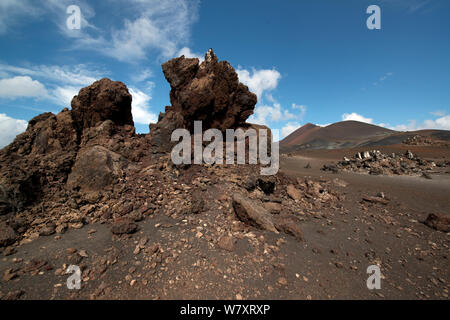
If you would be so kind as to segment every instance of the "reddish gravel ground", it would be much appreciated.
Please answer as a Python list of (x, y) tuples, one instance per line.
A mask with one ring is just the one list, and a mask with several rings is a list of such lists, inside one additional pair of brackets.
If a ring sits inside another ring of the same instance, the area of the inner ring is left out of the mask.
[[(0, 294), (4, 298), (37, 299), (443, 299), (447, 300), (450, 279), (448, 234), (431, 229), (422, 223), (429, 213), (449, 214), (450, 174), (432, 174), (432, 180), (407, 176), (373, 176), (348, 172), (334, 174), (321, 172), (322, 165), (363, 150), (340, 150), (306, 151), (301, 154), (281, 159), (281, 171), (293, 177), (309, 177), (329, 183), (344, 196), (340, 208), (326, 208), (306, 215), (298, 214), (304, 241), (300, 242), (291, 236), (251, 228), (235, 231), (236, 244), (230, 248), (219, 246), (213, 239), (217, 228), (237, 219), (232, 215), (219, 217), (213, 209), (198, 214), (173, 218), (161, 213), (153, 215), (138, 224), (138, 233), (120, 238), (112, 235), (107, 225), (93, 224), (58, 236), (44, 237), (18, 247), (13, 254), (0, 257)], [(83, 271), (81, 290), (70, 290), (65, 286), (68, 276), (63, 270), (70, 264), (79, 265)], [(368, 276), (366, 272), (368, 265), (379, 265), (382, 273), (381, 290), (369, 290), (366, 285)], [(424, 157), (429, 156), (433, 159), (449, 158), (449, 149), (436, 151), (432, 148), (407, 146), (414, 152)], [(204, 193), (206, 203), (216, 203), (220, 193), (220, 185), (207, 185)], [(387, 204), (365, 202), (362, 197), (375, 196), (380, 192), (384, 193)], [(383, 152), (399, 152), (404, 146), (379, 147)], [(311, 169), (304, 168), (309, 162)]]

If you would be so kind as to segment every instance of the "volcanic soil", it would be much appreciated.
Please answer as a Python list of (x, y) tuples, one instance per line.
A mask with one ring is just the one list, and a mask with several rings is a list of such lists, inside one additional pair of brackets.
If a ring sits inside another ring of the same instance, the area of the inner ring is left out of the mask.
[[(281, 171), (291, 177), (311, 178), (328, 184), (344, 195), (339, 206), (323, 209), (300, 216), (303, 242), (286, 234), (249, 228), (232, 244), (224, 240), (218, 245), (212, 238), (218, 222), (213, 209), (194, 215), (175, 218), (162, 214), (154, 214), (138, 223), (138, 232), (124, 237), (115, 237), (105, 224), (92, 224), (78, 230), (72, 229), (61, 235), (39, 238), (3, 255), (0, 261), (0, 271), (3, 277), (0, 283), (0, 291), (5, 299), (275, 299), (447, 299), (450, 279), (448, 234), (430, 228), (422, 223), (429, 213), (449, 213), (450, 175), (445, 173), (431, 174), (432, 179), (412, 176), (379, 176), (341, 171), (336, 174), (322, 171), (322, 165), (353, 155), (356, 149), (306, 151), (281, 158)], [(64, 270), (71, 264), (79, 265), (83, 271), (81, 290), (69, 290), (65, 284), (69, 276)], [(369, 276), (366, 271), (369, 265), (380, 265), (382, 277), (380, 290), (368, 290), (366, 283)], [(413, 151), (429, 159), (449, 158), (449, 149), (422, 148)], [(220, 195), (220, 186), (206, 185), (205, 202), (216, 202)], [(363, 201), (364, 197), (375, 197), (381, 193), (385, 199), (382, 203)], [(405, 151), (412, 146), (395, 146), (383, 151)], [(230, 222), (235, 218), (231, 215), (225, 218)]]

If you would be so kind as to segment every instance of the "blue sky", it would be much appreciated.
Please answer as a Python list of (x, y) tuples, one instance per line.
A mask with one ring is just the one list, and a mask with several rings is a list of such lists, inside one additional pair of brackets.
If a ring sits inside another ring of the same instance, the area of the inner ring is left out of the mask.
[[(359, 120), (400, 130), (429, 128), (450, 129), (450, 23), (450, 0), (344, 0), (340, 1), (328, 0), (191, 1), (117, 0), (92, 1), (82, 0), (0, 0), (0, 147), (10, 143), (15, 135), (25, 130), (27, 121), (40, 113), (48, 111), (55, 113), (70, 105), (71, 98), (83, 87), (103, 77), (125, 82), (133, 96), (133, 116), (138, 132), (148, 132), (148, 123), (155, 121), (165, 105), (169, 105), (169, 86), (161, 71), (161, 63), (182, 54), (201, 57), (211, 46), (221, 60), (228, 60), (238, 72), (240, 79), (258, 95), (258, 105), (249, 121), (268, 125), (271, 129), (280, 129), (282, 137), (308, 122), (323, 125), (347, 119)], [(66, 8), (74, 4), (81, 8), (82, 21), (80, 30), (68, 30)], [(369, 30), (366, 25), (368, 5), (381, 7), (381, 30)]]

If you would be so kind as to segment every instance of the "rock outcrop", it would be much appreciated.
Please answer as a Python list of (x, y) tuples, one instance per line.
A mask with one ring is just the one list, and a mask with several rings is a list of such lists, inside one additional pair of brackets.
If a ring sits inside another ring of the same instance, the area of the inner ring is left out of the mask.
[(134, 125), (131, 110), (132, 97), (127, 88), (122, 82), (114, 81), (104, 78), (81, 90), (78, 95), (74, 97), (71, 103), (73, 118), (78, 129), (82, 131), (84, 128), (94, 127), (103, 121), (110, 120), (117, 125)]
[[(359, 152), (352, 159), (346, 157), (341, 161), (336, 164), (328, 164), (323, 166), (322, 170), (336, 173), (340, 170), (355, 171), (353, 172), (368, 173), (374, 175), (421, 175), (425, 176), (437, 166), (435, 162), (423, 159), (420, 158), (409, 150), (403, 155), (398, 155), (394, 153), (389, 155), (381, 153), (379, 150), (373, 150), (371, 151)], [(445, 162), (442, 166), (446, 166)]]
[(202, 121), (203, 131), (213, 127), (222, 131), (227, 129), (240, 127), (245, 124), (246, 119), (252, 114), (257, 101), (256, 95), (249, 91), (248, 87), (239, 82), (238, 75), (230, 64), (226, 61), (220, 61), (211, 49), (205, 54), (205, 60), (200, 64), (198, 58), (187, 58), (183, 56), (171, 60), (163, 64), (162, 68), (165, 76), (171, 87), (170, 98), (172, 106), (166, 107), (165, 113), (160, 115), (159, 123), (150, 125), (150, 131), (154, 147), (170, 145), (170, 133), (177, 128), (185, 128), (192, 132), (194, 121)]
[(418, 135), (414, 135), (409, 137), (402, 141), (403, 144), (414, 146), (429, 146), (446, 147), (450, 147), (450, 143), (447, 141), (440, 140), (433, 137), (430, 137)]
[[(65, 109), (58, 114), (44, 113), (31, 120), (26, 131), (0, 152), (0, 230), (4, 236), (0, 240), (1, 247), (34, 240), (38, 237), (64, 233), (67, 229), (79, 229), (90, 223), (112, 223), (111, 233), (119, 236), (136, 232), (136, 223), (146, 216), (163, 212), (168, 215), (177, 216), (192, 214), (203, 215), (218, 211), (205, 197), (209, 192), (205, 182), (220, 186), (227, 195), (242, 190), (243, 181), (254, 181), (249, 188), (272, 199), (267, 211), (260, 200), (236, 197), (234, 205), (241, 219), (249, 223), (274, 232), (278, 229), (300, 238), (299, 231), (289, 223), (275, 225), (273, 214), (279, 215), (284, 208), (278, 197), (283, 190), (278, 179), (271, 177), (258, 177), (259, 165), (233, 166), (174, 166), (170, 158), (172, 130), (179, 128), (192, 130), (194, 121), (203, 120), (202, 129), (216, 128), (222, 131), (232, 128), (253, 129), (256, 137), (238, 136), (233, 143), (245, 142), (246, 159), (250, 157), (249, 139), (261, 139), (258, 133), (266, 130), (267, 138), (271, 140), (271, 132), (267, 127), (245, 123), (246, 119), (252, 114), (257, 98), (240, 82), (234, 69), (225, 61), (220, 62), (210, 49), (201, 65), (197, 59), (176, 58), (164, 64), (163, 71), (172, 88), (171, 93), (172, 104), (160, 118), (157, 124), (151, 126), (151, 134), (136, 134), (131, 113), (131, 95), (123, 83), (102, 79), (83, 89), (72, 99), (72, 110)], [(232, 241), (223, 240), (224, 247), (231, 248)]]
[(146, 139), (135, 135), (131, 110), (131, 97), (124, 83), (103, 79), (83, 89), (72, 99), (72, 110), (66, 109), (56, 115), (49, 113), (41, 114), (30, 121), (27, 130), (16, 138), (11, 144), (0, 151), (0, 185), (1, 189), (0, 214), (18, 211), (24, 206), (40, 201), (47, 195), (56, 195), (65, 189), (67, 183), (68, 189), (87, 190), (102, 190), (108, 185), (114, 184), (127, 162), (127, 157), (136, 162), (146, 151)]
[(66, 109), (57, 115), (46, 113), (39, 115), (31, 120), (26, 131), (17, 137), (11, 144), (0, 151), (0, 184), (3, 189), (4, 196), (9, 203), (9, 209), (16, 211), (24, 205), (40, 199), (44, 191), (53, 189), (57, 184), (64, 184), (75, 160), (78, 149), (78, 135), (75, 129), (71, 112)]

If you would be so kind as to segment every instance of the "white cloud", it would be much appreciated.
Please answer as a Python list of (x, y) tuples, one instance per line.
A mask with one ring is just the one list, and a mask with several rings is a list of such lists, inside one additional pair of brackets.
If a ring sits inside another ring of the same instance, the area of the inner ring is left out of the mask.
[(430, 119), (424, 120), (422, 124), (415, 120), (411, 120), (406, 124), (402, 124), (394, 126), (386, 126), (391, 129), (399, 131), (412, 131), (428, 129), (450, 130), (450, 115), (445, 115), (436, 119)]
[(282, 126), (281, 133), (281, 138), (283, 138), (287, 136), (296, 130), (301, 126), (300, 123), (296, 122), (288, 122), (283, 128)]
[(373, 85), (376, 86), (379, 84), (380, 84), (386, 80), (393, 75), (393, 72), (388, 72), (382, 76), (377, 80), (379, 81), (374, 82)]
[(401, 124), (393, 126), (388, 125), (385, 127), (387, 127), (393, 130), (400, 131), (412, 131), (416, 130), (417, 126), (417, 121), (415, 120), (411, 120), (407, 123), (409, 124)]
[(442, 117), (446, 115), (446, 111), (439, 110), (435, 110), (437, 111), (430, 112), (430, 114), (435, 116), (438, 117)]
[(9, 117), (5, 114), (0, 114), (0, 148), (4, 147), (13, 141), (16, 136), (17, 135), (25, 131), (27, 127), (27, 121), (23, 120), (20, 120)]
[(277, 70), (273, 69), (262, 69), (260, 70), (252, 69), (252, 73), (247, 70), (238, 68), (236, 71), (241, 82), (249, 87), (250, 91), (256, 94), (259, 101), (264, 91), (270, 91), (276, 88), (280, 79), (281, 79), (281, 74)]
[(156, 123), (158, 119), (157, 115), (151, 112), (149, 102), (152, 98), (150, 96), (138, 89), (134, 88), (129, 88), (130, 93), (132, 96), (132, 113), (134, 122), (140, 124), (144, 124), (148, 125), (150, 123)]
[(16, 77), (4, 79), (0, 79), (0, 98), (14, 99), (23, 97), (28, 98), (40, 98), (47, 96), (47, 91), (42, 83), (27, 76), (16, 76)]
[[(445, 115), (445, 112), (432, 112), (432, 114), (441, 115), (435, 119), (429, 119), (425, 120), (421, 123), (416, 120), (409, 120), (407, 124), (401, 124), (393, 126), (387, 123), (377, 123), (376, 125), (398, 131), (413, 131), (420, 130), (429, 129), (450, 130), (450, 115)], [(373, 119), (365, 117), (354, 112), (350, 114), (345, 113), (341, 116), (343, 121), (351, 120), (363, 122), (373, 124)]]
[(434, 128), (441, 129), (450, 130), (450, 115), (445, 115), (447, 116), (444, 116), (434, 120), (426, 120), (425, 122), (425, 126), (430, 128)]
[(354, 112), (349, 114), (348, 113), (344, 113), (342, 116), (342, 121), (348, 121), (350, 120), (363, 122), (371, 124), (373, 123), (373, 119), (369, 118), (367, 118), (361, 115)]
[[(84, 0), (41, 0), (40, 2), (43, 8), (46, 13), (51, 13), (51, 18), (57, 26), (62, 34), (69, 37), (74, 38), (78, 38), (89, 37), (87, 32), (90, 30), (98, 30), (95, 26), (88, 21), (95, 16), (95, 12), (93, 8)], [(76, 5), (80, 7), (81, 21), (81, 25), (79, 30), (74, 29), (74, 30), (67, 28), (66, 21), (69, 16), (66, 11), (70, 5)]]
[(63, 107), (69, 107), (74, 96), (77, 95), (81, 88), (79, 87), (68, 86), (64, 87), (58, 87), (52, 91), (51, 99), (57, 104), (61, 105)]
[(256, 106), (255, 110), (253, 115), (249, 117), (248, 121), (252, 123), (264, 125), (268, 125), (268, 122), (281, 120), (282, 116), (281, 105), (277, 103), (272, 106), (264, 105)]
[[(249, 117), (248, 122), (269, 126), (269, 123), (303, 118), (306, 111), (305, 107), (300, 105), (292, 104), (292, 110), (299, 109), (301, 114), (295, 114), (289, 110), (282, 107), (280, 103), (277, 102), (270, 92), (276, 88), (281, 77), (281, 74), (275, 69), (263, 69), (257, 70), (253, 67), (251, 72), (238, 66), (237, 72), (240, 82), (248, 86), (250, 91), (256, 94), (259, 102), (255, 108), (253, 115)], [(270, 104), (262, 102), (263, 93), (268, 103)]]
[(135, 82), (142, 82), (148, 79), (153, 76), (153, 72), (149, 69), (148, 68), (141, 71), (141, 72), (132, 76), (132, 80)]
[[(24, 67), (0, 64), (0, 74), (13, 78), (0, 80), (0, 97), (10, 97), (8, 98), (21, 97), (48, 99), (57, 104), (63, 107), (69, 107), (72, 99), (79, 91), (83, 87), (91, 84), (97, 80), (103, 77), (104, 72), (98, 71), (83, 64), (72, 66), (41, 65)], [(46, 88), (42, 83), (46, 83)], [(31, 78), (38, 79), (40, 80), (34, 80)]]
[(300, 114), (297, 115), (297, 118), (301, 119), (302, 121), (306, 113), (307, 109), (307, 107), (303, 105), (296, 105), (294, 102), (292, 105), (292, 109), (295, 110), (300, 110)]
[[(86, 33), (77, 40), (74, 47), (78, 49), (87, 47), (124, 62), (134, 62), (147, 58), (149, 54), (156, 52), (156, 57), (164, 59), (175, 56), (181, 46), (189, 41), (191, 25), (197, 20), (199, 1), (159, 0), (109, 0), (111, 4), (122, 8), (121, 13), (133, 18), (123, 19), (123, 25), (120, 29), (116, 27), (121, 24), (116, 21), (110, 30), (103, 30), (102, 36), (96, 37)], [(120, 21), (122, 16), (115, 20)]]
[(7, 74), (24, 75), (30, 76), (36, 78), (42, 78), (54, 82), (75, 85), (87, 85), (99, 79), (104, 72), (92, 70), (93, 68), (83, 64), (72, 66), (41, 65), (25, 67), (20, 67), (4, 64), (0, 64), (0, 71)]
[(141, 59), (146, 58), (147, 50), (153, 47), (162, 51), (163, 56), (169, 56), (173, 55), (176, 49), (175, 43), (165, 38), (153, 21), (146, 17), (142, 17), (134, 21), (126, 20), (123, 29), (112, 31), (112, 46), (104, 53), (125, 62), (129, 59)]
[(252, 123), (264, 125), (269, 125), (270, 122), (275, 122), (291, 120), (300, 118), (296, 115), (285, 109), (277, 102), (272, 105), (259, 105), (255, 107), (254, 114), (249, 117), (248, 121)]
[[(98, 30), (87, 20), (95, 16), (95, 12), (91, 6), (84, 0), (43, 0), (39, 1), (31, 0), (0, 0), (0, 34), (10, 31), (14, 32), (16, 26), (33, 20), (31, 18), (41, 18), (45, 15), (50, 14), (48, 18), (56, 23), (57, 26), (64, 35), (71, 37), (77, 37), (79, 38), (87, 35), (84, 31), (88, 29), (91, 29)], [(65, 9), (74, 4), (79, 6), (81, 10), (81, 30), (71, 30), (67, 28), (66, 23), (68, 16)]]
[(27, 20), (24, 18), (29, 18), (31, 16), (38, 16), (41, 12), (38, 8), (34, 7), (31, 1), (27, 0), (0, 0), (0, 34), (4, 34), (20, 23)]
[[(55, 23), (63, 35), (72, 38), (72, 49), (84, 49), (93, 50), (125, 62), (134, 62), (148, 57), (150, 53), (156, 52), (156, 57), (168, 58), (173, 56), (190, 40), (191, 27), (198, 17), (199, 0), (186, 1), (174, 0), (107, 0), (110, 6), (114, 6), (115, 10), (109, 12), (108, 20), (103, 20), (101, 29), (94, 25), (93, 19), (96, 15), (94, 8), (85, 0), (44, 0), (40, 1), (22, 0), (0, 0), (0, 34), (12, 29), (14, 25), (18, 24), (24, 20), (31, 21), (30, 17), (43, 17)], [(78, 5), (82, 11), (81, 30), (71, 30), (67, 28), (66, 23), (68, 16), (66, 12), (67, 7), (74, 4)], [(111, 21), (110, 25), (105, 25), (105, 21)]]

